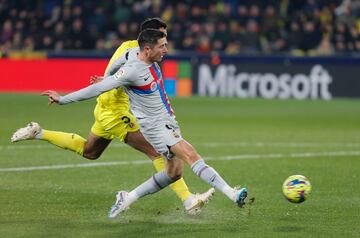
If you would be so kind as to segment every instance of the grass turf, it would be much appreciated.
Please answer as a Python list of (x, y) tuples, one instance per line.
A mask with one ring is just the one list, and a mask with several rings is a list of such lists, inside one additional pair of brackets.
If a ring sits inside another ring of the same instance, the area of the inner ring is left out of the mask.
[[(38, 121), (44, 128), (77, 133), (86, 137), (93, 121), (92, 112), (95, 100), (64, 106), (46, 106), (47, 99), (36, 95), (0, 94), (1, 123), (0, 134), (0, 237), (220, 237), (359, 237), (360, 190), (357, 182), (360, 174), (360, 101), (352, 100), (312, 101), (211, 98), (172, 99), (172, 103), (182, 130), (183, 136), (195, 146), (200, 154), (232, 185), (244, 184), (257, 199), (249, 215), (248, 209), (240, 210), (218, 191), (213, 199), (197, 218), (184, 214), (182, 204), (169, 188), (154, 195), (146, 197), (135, 203), (125, 215), (113, 220), (107, 219), (107, 212), (114, 201), (116, 190), (131, 189), (152, 175), (154, 171), (150, 163), (62, 169), (47, 169), (30, 171), (8, 172), (2, 170), (8, 168), (66, 165), (85, 163), (146, 161), (146, 157), (115, 140), (98, 161), (88, 161), (69, 151), (64, 151), (42, 141), (29, 141), (11, 144), (9, 139), (13, 131), (31, 121)], [(281, 190), (282, 181), (291, 174), (303, 174), (309, 178), (313, 186), (313, 190), (308, 200), (301, 204), (291, 204), (284, 199)], [(192, 192), (201, 192), (210, 188), (185, 167), (186, 180)]]

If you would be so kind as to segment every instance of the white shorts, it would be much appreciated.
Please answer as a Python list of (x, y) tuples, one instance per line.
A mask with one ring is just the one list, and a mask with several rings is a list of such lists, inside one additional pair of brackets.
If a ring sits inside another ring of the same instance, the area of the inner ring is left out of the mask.
[(162, 117), (150, 120), (146, 118), (141, 118), (137, 119), (138, 124), (140, 125), (140, 129), (145, 138), (154, 148), (158, 153), (164, 155), (167, 159), (171, 159), (174, 155), (170, 150), (170, 147), (174, 145), (183, 140), (178, 123), (177, 122), (174, 117), (167, 116), (169, 117)]

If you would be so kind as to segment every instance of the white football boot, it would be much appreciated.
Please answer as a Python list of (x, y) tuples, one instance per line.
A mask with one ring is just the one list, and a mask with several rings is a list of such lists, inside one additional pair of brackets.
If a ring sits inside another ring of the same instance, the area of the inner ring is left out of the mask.
[(215, 190), (214, 188), (210, 188), (207, 192), (201, 194), (197, 194), (191, 195), (188, 199), (184, 201), (184, 205), (186, 213), (190, 215), (197, 215), (200, 213), (203, 206), (210, 201), (215, 192)]
[(110, 218), (114, 218), (121, 213), (128, 209), (129, 209), (129, 207), (126, 203), (125, 205), (125, 201), (128, 196), (128, 192), (126, 191), (119, 191), (116, 196), (116, 201), (109, 211), (108, 216)]
[(41, 132), (41, 128), (39, 124), (35, 122), (30, 122), (27, 126), (19, 129), (13, 134), (11, 138), (11, 142), (18, 142), (18, 141), (34, 139), (37, 134)]

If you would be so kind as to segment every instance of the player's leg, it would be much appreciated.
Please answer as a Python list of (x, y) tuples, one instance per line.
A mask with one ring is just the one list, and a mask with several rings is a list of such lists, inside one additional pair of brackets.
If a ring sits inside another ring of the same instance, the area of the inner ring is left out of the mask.
[(82, 155), (84, 150), (85, 142), (86, 144), (86, 139), (76, 134), (72, 133), (68, 133), (57, 131), (46, 130), (40, 127), (39, 123), (34, 122), (30, 122), (27, 126), (19, 129), (12, 135), (11, 140), (12, 142), (16, 142), (24, 140), (38, 139), (47, 141), (61, 148), (70, 150)]
[[(141, 132), (138, 124), (134, 116), (130, 113), (124, 112), (120, 118), (124, 118), (124, 120), (115, 127), (110, 130), (114, 135), (127, 144), (135, 149), (140, 151), (147, 155), (151, 159), (156, 170), (158, 172), (165, 170), (165, 159), (159, 154), (155, 150), (151, 144), (146, 140)], [(192, 194), (182, 177), (175, 182), (170, 185), (170, 187), (176, 194), (180, 198), (184, 205), (186, 210), (190, 213), (195, 215), (193, 207), (197, 205), (200, 198), (205, 204), (213, 194), (213, 190), (210, 190), (202, 194)], [(195, 211), (200, 213), (200, 210)]]
[[(165, 160), (162, 156), (158, 154), (148, 141), (147, 141), (139, 130), (138, 131), (132, 132), (128, 132), (126, 137), (125, 142), (132, 147), (144, 153), (151, 159), (156, 170), (158, 172), (165, 170)], [(177, 195), (183, 202), (187, 200), (192, 194), (190, 191), (183, 178), (181, 178), (169, 186)]]
[(205, 162), (196, 151), (191, 144), (184, 140), (182, 140), (176, 144), (171, 147), (171, 152), (173, 152), (176, 156), (180, 158), (189, 164), (196, 175), (197, 175), (203, 180), (222, 192), (233, 201), (237, 203), (240, 207), (244, 206), (247, 195), (247, 189), (245, 188), (239, 189), (235, 189), (229, 186), (226, 182), (215, 169), (206, 164)]
[(157, 173), (143, 183), (138, 186), (130, 192), (122, 191), (118, 192), (116, 201), (109, 212), (109, 218), (113, 218), (124, 211), (128, 209), (131, 204), (138, 200), (138, 199), (147, 195), (155, 193), (159, 191), (175, 181), (180, 178), (182, 174), (183, 164), (180, 159), (172, 159), (174, 160), (169, 160), (166, 167), (166, 171), (162, 171)]
[[(124, 112), (122, 116), (117, 118), (123, 118), (122, 122), (117, 125), (109, 130), (112, 134), (132, 147), (146, 154), (149, 158), (153, 160), (154, 166), (157, 172), (165, 171), (165, 161), (163, 157), (157, 153), (153, 147), (150, 144), (144, 137), (142, 133), (140, 132), (139, 127), (133, 115), (129, 113)], [(213, 187), (206, 192), (201, 194), (192, 194), (189, 190), (183, 178), (180, 178), (175, 182), (170, 185), (171, 188), (183, 202), (186, 212), (192, 215), (196, 215), (200, 212), (203, 205), (209, 201), (212, 196), (214, 192)], [(180, 159), (178, 163), (181, 163), (181, 168), (183, 163)], [(180, 165), (177, 163), (176, 167), (177, 169)]]
[(85, 144), (83, 155), (83, 157), (91, 160), (95, 160), (99, 158), (103, 152), (105, 150), (112, 140), (111, 139), (107, 139), (96, 135), (92, 132), (90, 132), (88, 136), (87, 140)]
[(74, 133), (70, 133), (58, 131), (48, 130), (41, 128), (39, 124), (35, 122), (30, 122), (26, 127), (18, 129), (13, 135), (11, 139), (13, 142), (17, 142), (23, 140), (37, 139), (46, 141), (63, 149), (69, 150), (74, 152), (86, 158), (91, 159), (97, 159), (102, 153), (111, 141), (111, 140), (100, 137), (90, 132), (89, 137), (86, 139)]
[[(214, 193), (214, 189), (212, 188), (205, 192), (200, 194), (194, 194), (190, 192), (188, 187), (183, 177), (181, 178), (171, 184), (170, 183), (170, 187), (182, 201), (184, 206), (187, 213), (191, 215), (196, 215), (200, 213), (203, 206), (210, 200)], [(155, 150), (150, 144), (144, 137), (140, 131), (134, 132), (128, 132), (126, 137), (125, 142), (132, 147), (146, 154), (152, 161), (155, 168), (157, 172), (162, 172), (165, 168), (165, 158), (158, 154)], [(181, 159), (179, 163), (184, 163)]]
[[(151, 160), (156, 161), (154, 160), (159, 159), (163, 160), (162, 156), (159, 155), (151, 145), (144, 137), (140, 131), (139, 128), (127, 128), (126, 126), (123, 128), (119, 128), (114, 130), (114, 131), (119, 139), (122, 140), (121, 137), (124, 137), (123, 133), (124, 135), (125, 133), (125, 137), (123, 140), (125, 143), (135, 149), (143, 153), (148, 156)], [(165, 166), (164, 165), (161, 170), (165, 170)]]

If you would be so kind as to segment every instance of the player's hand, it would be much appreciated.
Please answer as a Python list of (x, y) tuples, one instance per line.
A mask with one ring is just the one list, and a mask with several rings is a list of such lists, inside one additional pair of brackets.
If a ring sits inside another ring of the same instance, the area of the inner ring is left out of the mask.
[(54, 103), (58, 103), (60, 98), (60, 95), (55, 91), (51, 90), (47, 90), (43, 92), (42, 91), (41, 95), (46, 96), (48, 96), (48, 105), (50, 105)]
[(98, 76), (94, 75), (95, 76), (90, 76), (90, 84), (95, 84), (103, 80), (103, 77), (102, 76)]

